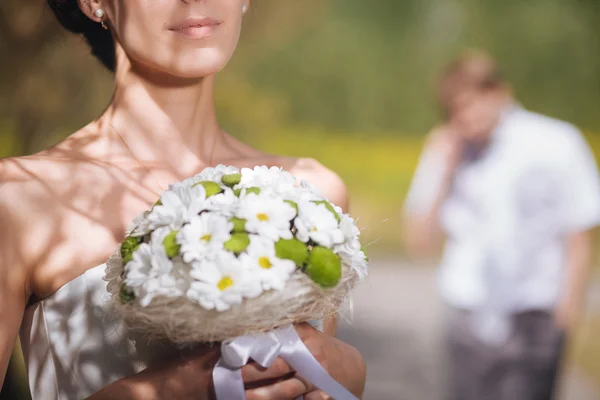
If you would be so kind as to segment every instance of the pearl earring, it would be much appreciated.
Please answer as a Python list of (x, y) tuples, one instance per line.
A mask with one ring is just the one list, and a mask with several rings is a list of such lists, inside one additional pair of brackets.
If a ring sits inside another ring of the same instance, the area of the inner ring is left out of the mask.
[(242, 13), (245, 14), (247, 10), (247, 6), (248, 5), (244, 4), (242, 6)]
[[(104, 10), (99, 8), (94, 11), (94, 16), (100, 19), (103, 19), (105, 15), (105, 14)], [(101, 23), (102, 28), (106, 30), (108, 30), (108, 26), (106, 24), (104, 20), (102, 20)]]

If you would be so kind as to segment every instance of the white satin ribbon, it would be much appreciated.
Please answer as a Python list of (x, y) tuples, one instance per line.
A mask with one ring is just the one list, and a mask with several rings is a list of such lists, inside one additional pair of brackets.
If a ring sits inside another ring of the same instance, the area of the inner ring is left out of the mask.
[(232, 340), (223, 342), (221, 346), (221, 357), (213, 371), (214, 386), (217, 400), (246, 400), (244, 385), (241, 368), (247, 364), (251, 359), (266, 369), (274, 362), (277, 357), (281, 357), (299, 375), (310, 382), (317, 388), (337, 400), (359, 400), (331, 377), (309, 351), (300, 338), (292, 324), (284, 327), (266, 333), (246, 335)]

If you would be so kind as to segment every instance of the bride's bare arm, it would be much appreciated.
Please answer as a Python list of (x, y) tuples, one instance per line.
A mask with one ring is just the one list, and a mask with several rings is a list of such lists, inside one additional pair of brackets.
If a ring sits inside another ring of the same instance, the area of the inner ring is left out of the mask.
[(0, 180), (0, 306), (0, 388), (4, 381), (12, 350), (15, 343), (23, 316), (27, 296), (25, 267), (18, 251), (19, 243), (12, 221), (10, 208), (18, 205), (9, 205), (6, 198), (7, 194)]

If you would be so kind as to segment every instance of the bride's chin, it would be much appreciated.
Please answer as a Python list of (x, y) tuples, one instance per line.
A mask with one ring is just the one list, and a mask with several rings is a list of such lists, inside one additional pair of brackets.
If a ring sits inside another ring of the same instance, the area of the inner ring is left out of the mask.
[(228, 60), (218, 59), (212, 60), (206, 59), (179, 60), (180, 61), (164, 67), (162, 70), (171, 76), (183, 79), (199, 79), (214, 75), (224, 69)]
[(145, 64), (139, 64), (133, 67), (134, 72), (145, 79), (162, 85), (177, 86), (184, 86), (195, 81), (212, 76), (223, 70), (227, 63), (195, 63), (191, 62), (186, 64), (164, 65), (157, 64), (153, 65)]

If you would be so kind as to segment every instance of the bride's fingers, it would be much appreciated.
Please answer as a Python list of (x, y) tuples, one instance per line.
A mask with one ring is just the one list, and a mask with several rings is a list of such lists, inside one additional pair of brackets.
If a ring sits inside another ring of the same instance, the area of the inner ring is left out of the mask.
[(246, 391), (247, 400), (294, 400), (312, 390), (312, 385), (300, 377), (295, 377), (270, 385)]
[(311, 392), (304, 395), (304, 400), (333, 400), (333, 398), (323, 392), (316, 390), (318, 391), (311, 391)]
[(266, 369), (255, 363), (250, 363), (242, 368), (242, 375), (244, 383), (249, 383), (280, 378), (292, 373), (293, 371), (283, 359), (277, 358), (270, 367)]

